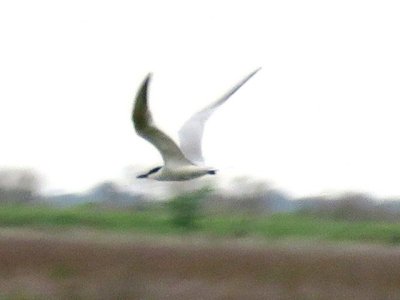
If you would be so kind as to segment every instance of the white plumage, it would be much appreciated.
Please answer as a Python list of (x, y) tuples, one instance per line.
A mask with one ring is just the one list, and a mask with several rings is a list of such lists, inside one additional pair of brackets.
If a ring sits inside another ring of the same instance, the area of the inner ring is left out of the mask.
[(154, 125), (151, 113), (148, 107), (147, 94), (149, 83), (151, 78), (151, 74), (148, 75), (142, 84), (137, 94), (133, 111), (132, 118), (137, 134), (145, 139), (158, 149), (164, 161), (164, 166), (160, 167), (154, 168), (145, 174), (138, 176), (138, 178), (150, 178), (162, 181), (175, 181), (188, 180), (210, 174), (214, 175), (217, 171), (212, 168), (204, 166), (204, 162), (201, 145), (204, 128), (205, 123), (215, 110), (221, 105), (255, 74), (259, 71), (259, 68), (248, 75), (215, 102), (196, 113), (185, 122), (179, 131), (180, 147), (167, 135)]

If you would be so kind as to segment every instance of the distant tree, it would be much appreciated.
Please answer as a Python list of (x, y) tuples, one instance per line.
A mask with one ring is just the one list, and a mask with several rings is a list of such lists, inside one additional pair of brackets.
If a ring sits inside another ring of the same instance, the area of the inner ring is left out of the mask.
[(105, 181), (96, 185), (86, 193), (82, 197), (86, 200), (83, 202), (89, 202), (92, 204), (96, 203), (96, 205), (109, 208), (116, 208), (127, 207), (140, 209), (144, 209), (147, 205), (147, 204), (142, 195), (137, 193), (128, 192), (125, 190), (118, 184), (112, 181)]
[(379, 209), (376, 204), (374, 200), (371, 196), (361, 193), (347, 193), (340, 196), (336, 199), (336, 203), (335, 208), (333, 213), (333, 217), (338, 219), (353, 220), (363, 220), (376, 219), (377, 215)]
[(238, 177), (233, 180), (231, 184), (231, 191), (228, 200), (228, 205), (234, 210), (248, 214), (252, 216), (258, 215), (269, 211), (270, 210), (266, 196), (269, 190), (269, 187), (267, 183), (263, 181), (258, 181), (251, 178), (245, 177)]
[(378, 204), (378, 202), (372, 197), (366, 194), (353, 192), (350, 192), (328, 197), (324, 196), (298, 200), (298, 212), (319, 217), (350, 221), (371, 220), (392, 220), (398, 218), (398, 214), (387, 210), (384, 206)]
[(290, 197), (283, 192), (279, 190), (274, 189), (270, 189), (265, 192), (264, 196), (264, 200), (265, 206), (270, 212), (292, 212), (296, 209), (295, 204)]
[(4, 169), (0, 171), (0, 202), (5, 203), (26, 203), (31, 202), (39, 197), (40, 180), (38, 175), (34, 171), (27, 169)]
[(97, 201), (111, 201), (114, 199), (118, 200), (120, 193), (119, 189), (117, 185), (117, 184), (111, 181), (107, 181), (100, 183), (91, 189), (89, 193), (90, 197)]

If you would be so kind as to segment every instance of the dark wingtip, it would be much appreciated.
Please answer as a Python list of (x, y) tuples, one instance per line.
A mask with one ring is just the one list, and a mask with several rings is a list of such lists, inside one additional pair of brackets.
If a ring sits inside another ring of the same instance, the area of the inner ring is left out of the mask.
[(153, 72), (149, 72), (146, 77), (144, 81), (144, 85), (147, 85), (149, 81), (150, 81), (153, 74), (151, 73)]
[(147, 91), (149, 83), (152, 77), (152, 73), (151, 72), (147, 74), (147, 75), (143, 81), (139, 89), (138, 96), (139, 98), (142, 95), (146, 95), (147, 97)]
[(135, 178), (141, 179), (149, 177), (148, 176), (148, 174), (142, 174), (144, 175), (140, 175)]
[(207, 173), (207, 174), (212, 175), (216, 175), (217, 171), (218, 170), (209, 170)]

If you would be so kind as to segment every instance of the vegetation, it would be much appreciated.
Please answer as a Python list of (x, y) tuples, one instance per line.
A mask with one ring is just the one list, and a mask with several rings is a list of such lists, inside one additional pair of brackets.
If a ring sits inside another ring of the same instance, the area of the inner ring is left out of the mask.
[[(288, 238), (333, 241), (357, 241), (379, 243), (400, 243), (400, 224), (378, 221), (360, 221), (356, 222), (325, 219), (291, 213), (254, 216), (242, 214), (228, 215), (199, 215), (194, 208), (180, 206), (182, 199), (178, 199), (167, 209), (150, 209), (143, 211), (119, 211), (86, 206), (64, 209), (59, 209), (47, 206), (7, 205), (0, 206), (0, 226), (7, 227), (26, 227), (47, 228), (86, 227), (90, 228), (127, 231), (158, 234), (180, 234), (189, 232), (224, 237), (250, 236), (271, 239), (283, 239)], [(179, 212), (169, 210), (174, 207)]]
[(198, 222), (201, 218), (201, 202), (206, 196), (209, 191), (207, 189), (203, 189), (196, 192), (186, 193), (178, 195), (170, 200), (167, 204), (171, 217), (171, 221), (175, 226), (183, 228), (192, 229), (198, 226)]
[[(133, 208), (109, 206), (100, 203), (63, 208), (35, 204), (30, 202), (24, 205), (7, 203), (0, 204), (0, 299), (164, 299), (167, 294), (172, 299), (226, 298), (233, 299), (400, 299), (398, 247), (367, 246), (357, 247), (343, 243), (338, 246), (310, 243), (304, 247), (298, 247), (298, 240), (367, 242), (393, 245), (400, 243), (400, 225), (392, 221), (359, 219), (352, 217), (348, 219), (336, 218), (337, 214), (320, 214), (321, 210), (269, 214), (261, 211), (247, 210), (215, 211), (203, 204), (201, 194), (179, 195), (166, 203), (153, 203)], [(248, 237), (267, 241), (287, 239), (291, 242), (253, 247), (252, 243), (227, 243), (224, 238)], [(173, 238), (165, 239), (161, 236), (178, 236), (191, 237), (183, 240)], [(157, 238), (141, 239), (142, 234)], [(205, 236), (213, 239), (198, 239)], [(140, 233), (138, 240), (134, 234)]]

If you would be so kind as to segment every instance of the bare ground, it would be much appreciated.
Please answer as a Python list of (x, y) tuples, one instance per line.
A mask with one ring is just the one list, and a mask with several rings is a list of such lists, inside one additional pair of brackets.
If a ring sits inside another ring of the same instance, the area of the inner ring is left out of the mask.
[(2, 228), (0, 232), (0, 299), (354, 299), (400, 299), (400, 247), (361, 245), (333, 245), (313, 243), (287, 242), (270, 244), (251, 240), (224, 240), (195, 237), (181, 237), (171, 238), (134, 236), (111, 233), (88, 232), (75, 230), (58, 232)]

